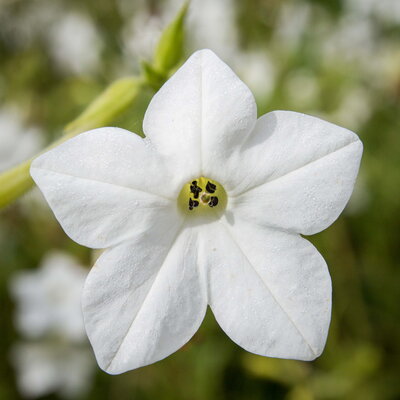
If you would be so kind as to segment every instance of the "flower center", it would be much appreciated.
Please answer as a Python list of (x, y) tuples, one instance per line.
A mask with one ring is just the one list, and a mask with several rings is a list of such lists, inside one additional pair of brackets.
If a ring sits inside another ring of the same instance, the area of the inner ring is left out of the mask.
[(199, 215), (221, 213), (226, 208), (227, 200), (227, 195), (222, 185), (211, 179), (203, 177), (200, 177), (189, 182), (184, 185), (178, 197), (178, 206), (180, 210), (186, 214)]

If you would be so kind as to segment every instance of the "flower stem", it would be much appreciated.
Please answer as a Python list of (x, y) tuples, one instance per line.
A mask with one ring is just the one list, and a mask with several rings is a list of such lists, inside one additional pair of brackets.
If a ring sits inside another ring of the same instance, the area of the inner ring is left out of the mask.
[[(144, 87), (147, 86), (144, 80), (138, 77), (128, 77), (117, 80), (104, 90), (104, 92), (98, 97), (73, 121), (67, 125), (61, 138), (51, 144), (40, 153), (43, 153), (82, 132), (104, 126), (111, 123), (114, 120), (128, 108), (132, 106)], [(28, 160), (0, 174), (0, 209), (11, 203), (23, 194), (33, 186), (33, 181), (30, 176), (30, 164), (37, 155)]]

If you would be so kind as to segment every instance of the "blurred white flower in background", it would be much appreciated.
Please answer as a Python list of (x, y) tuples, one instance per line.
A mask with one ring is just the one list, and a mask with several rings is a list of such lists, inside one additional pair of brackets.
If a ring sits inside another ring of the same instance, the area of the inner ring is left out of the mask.
[(98, 30), (91, 19), (81, 12), (68, 10), (60, 3), (49, 1), (26, 2), (22, 11), (15, 15), (8, 15), (9, 11), (5, 8), (0, 15), (0, 22), (5, 42), (11, 47), (25, 48), (31, 46), (36, 39), (44, 42), (52, 59), (63, 73), (79, 75), (95, 73), (99, 66), (102, 46)]
[(360, 86), (351, 89), (347, 92), (341, 101), (337, 110), (331, 114), (335, 123), (341, 124), (353, 130), (360, 130), (363, 124), (368, 120), (371, 115), (373, 106), (370, 91)]
[(400, 0), (345, 0), (344, 4), (348, 12), (352, 12), (356, 14), (361, 15), (364, 17), (369, 16), (376, 17), (386, 23), (399, 24), (400, 22)]
[(130, 62), (137, 62), (141, 59), (151, 59), (158, 40), (161, 35), (162, 30), (168, 22), (167, 17), (163, 14), (151, 14), (147, 8), (143, 7), (137, 10), (124, 26), (121, 33), (122, 37), (123, 50)]
[(236, 67), (239, 77), (244, 80), (255, 95), (256, 98), (265, 98), (270, 95), (275, 86), (276, 71), (276, 67), (272, 59), (266, 51), (257, 51), (254, 50), (248, 51), (239, 52), (234, 63), (233, 63)]
[(171, 0), (164, 3), (155, 5), (143, 0), (139, 0), (135, 2), (127, 0), (119, 0), (117, 3), (121, 16), (125, 21), (121, 31), (121, 44), (128, 70), (133, 67), (138, 70), (140, 60), (144, 59), (149, 60), (153, 58), (154, 51), (163, 30), (174, 17), (179, 8), (183, 5), (183, 1), (175, 1)]
[[(192, 0), (188, 12), (187, 25), (191, 29), (187, 29), (188, 45), (189, 50), (200, 48), (209, 48), (217, 52), (230, 62), (237, 56), (238, 44), (238, 30), (236, 25), (235, 6), (233, 0)], [(122, 0), (118, 3), (122, 13), (131, 14), (122, 30), (122, 43), (123, 49), (129, 59), (138, 57), (147, 59), (151, 58), (155, 47), (163, 29), (171, 20), (179, 9), (185, 2), (181, 0), (169, 0), (160, 5), (158, 9), (152, 9), (147, 2), (139, 1), (134, 6), (129, 6)]]
[(285, 81), (285, 85), (283, 89), (287, 96), (287, 100), (291, 107), (304, 109), (308, 108), (309, 109), (316, 105), (318, 98), (320, 89), (318, 84), (318, 80), (311, 70), (304, 69), (296, 69), (289, 73), (289, 74)]
[(43, 0), (37, 1), (25, 2), (19, 13), (11, 14), (7, 7), (2, 7), (0, 15), (0, 24), (3, 35), (2, 39), (12, 47), (21, 48), (26, 48), (32, 45), (37, 38), (41, 38), (47, 34), (49, 25), (63, 13), (63, 10), (60, 3), (52, 0)]
[[(25, 117), (21, 109), (13, 105), (5, 105), (0, 110), (0, 173), (5, 171), (28, 159), (36, 154), (43, 148), (45, 143), (44, 132), (39, 128), (35, 126), (30, 126), (25, 123)], [(19, 210), (25, 214), (28, 218), (32, 217), (34, 209), (36, 217), (38, 212), (46, 213), (42, 215), (48, 215), (47, 208), (42, 195), (35, 187), (18, 200), (19, 206)], [(3, 221), (0, 220), (0, 230), (7, 230), (3, 225)]]
[(72, 398), (82, 394), (87, 391), (90, 387), (94, 370), (94, 362), (92, 354), (88, 347), (73, 347), (69, 343), (47, 340), (47, 341), (36, 343), (19, 343), (12, 348), (12, 359), (18, 373), (17, 378), (18, 387), (22, 395), (27, 398), (32, 398), (39, 397), (56, 392), (62, 396)]
[(17, 344), (13, 347), (11, 355), (13, 363), (17, 371), (17, 378), (18, 386), (22, 394), (27, 397), (36, 397), (55, 392), (65, 396), (74, 396), (88, 389), (90, 385), (90, 378), (94, 371), (95, 363), (86, 338), (81, 308), (81, 292), (88, 271), (69, 255), (59, 252), (55, 252), (47, 255), (38, 269), (27, 272), (20, 272), (11, 280), (10, 291), (16, 302), (15, 324), (18, 331), (29, 341)]
[(54, 252), (46, 256), (39, 269), (27, 272), (21, 272), (15, 276), (11, 282), (11, 292), (17, 302), (16, 325), (19, 331), (24, 335), (30, 338), (37, 338), (48, 333), (56, 334), (74, 341), (81, 341), (85, 338), (80, 299), (83, 284), (87, 275), (87, 270), (78, 264), (75, 259), (64, 253)]
[(322, 55), (329, 62), (335, 63), (346, 62), (357, 62), (361, 64), (368, 62), (373, 57), (378, 46), (377, 38), (376, 25), (369, 20), (359, 15), (345, 14), (339, 22), (333, 21), (332, 29), (328, 29), (325, 35), (320, 37), (320, 44)]
[(99, 65), (102, 46), (98, 31), (90, 18), (81, 13), (73, 12), (60, 14), (60, 18), (54, 20), (48, 32), (48, 39), (50, 54), (62, 72), (79, 75), (88, 74), (95, 72)]
[(5, 106), (0, 109), (0, 172), (1, 172), (17, 164), (34, 155), (43, 145), (44, 141), (41, 130), (36, 127), (31, 127), (26, 125), (22, 113), (18, 108), (11, 106)]
[(369, 85), (373, 88), (391, 92), (396, 91), (400, 83), (400, 47), (397, 40), (386, 40), (380, 44), (372, 58), (362, 66), (365, 76), (369, 77)]
[[(187, 20), (187, 24), (190, 28), (187, 33), (189, 37), (189, 49), (193, 51), (200, 48), (209, 48), (220, 55), (226, 61), (232, 63), (237, 53), (239, 45), (239, 35), (236, 17), (236, 6), (234, 0), (193, 0), (190, 6)], [(178, 0), (171, 0), (176, 4)]]
[(274, 34), (273, 43), (275, 40), (279, 47), (282, 47), (286, 50), (294, 50), (298, 45), (311, 23), (311, 13), (312, 9), (309, 3), (301, 1), (299, 2), (287, 2), (283, 3), (280, 9), (276, 26), (276, 30)]

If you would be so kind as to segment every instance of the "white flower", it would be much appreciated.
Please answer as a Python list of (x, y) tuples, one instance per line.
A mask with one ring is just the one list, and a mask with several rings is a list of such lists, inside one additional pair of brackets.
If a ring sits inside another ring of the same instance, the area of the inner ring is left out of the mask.
[(222, 329), (238, 344), (249, 351), (266, 356), (311, 360), (320, 355), (325, 343), (330, 319), (331, 299), (331, 281), (325, 262), (313, 246), (299, 234), (314, 234), (326, 228), (339, 216), (351, 194), (361, 158), (362, 144), (354, 133), (314, 117), (287, 111), (271, 112), (258, 119), (255, 101), (251, 93), (229, 68), (208, 49), (194, 53), (152, 99), (144, 119), (145, 140), (127, 131), (116, 128), (103, 128), (82, 134), (41, 156), (33, 162), (31, 173), (67, 234), (80, 244), (94, 248), (108, 248), (98, 260), (89, 275), (84, 288), (83, 305), (86, 328), (101, 368), (115, 374), (160, 360), (178, 349), (191, 338), (200, 325), (209, 304)]
[(0, 108), (0, 172), (1, 172), (13, 166), (31, 156), (41, 148), (43, 144), (42, 132), (38, 128), (32, 127), (27, 127), (24, 122), (21, 113), (17, 108), (11, 106)]
[(81, 309), (80, 298), (87, 272), (76, 260), (66, 254), (58, 252), (47, 255), (40, 268), (34, 271), (26, 272), (20, 272), (11, 282), (11, 292), (17, 301), (16, 318), (16, 325), (20, 332), (30, 338), (39, 338), (49, 333), (76, 342), (81, 342), (86, 338)]
[(23, 396), (29, 398), (34, 398), (44, 396), (56, 392), (65, 397), (74, 398), (78, 395), (81, 395), (89, 389), (93, 372), (94, 361), (89, 348), (74, 347), (67, 343), (46, 341), (37, 343), (20, 343), (14, 346), (12, 350), (12, 361), (18, 372), (17, 379), (18, 388)]

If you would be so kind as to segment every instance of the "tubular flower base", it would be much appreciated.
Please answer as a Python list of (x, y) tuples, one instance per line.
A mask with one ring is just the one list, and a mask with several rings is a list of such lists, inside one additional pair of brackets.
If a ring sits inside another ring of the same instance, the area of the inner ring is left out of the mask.
[(219, 324), (231, 339), (248, 351), (265, 356), (312, 360), (320, 355), (325, 345), (331, 312), (331, 281), (325, 261), (313, 246), (299, 235), (318, 233), (336, 220), (350, 197), (355, 181), (362, 152), (362, 144), (355, 133), (313, 117), (289, 111), (271, 112), (257, 119), (256, 104), (250, 91), (212, 51), (202, 50), (193, 54), (152, 99), (144, 119), (146, 140), (119, 128), (101, 128), (81, 134), (37, 158), (32, 164), (31, 173), (65, 231), (72, 239), (85, 246), (106, 249), (88, 276), (83, 293), (83, 307), (86, 329), (100, 367), (111, 374), (116, 374), (161, 360), (182, 347), (199, 328), (209, 304)]

